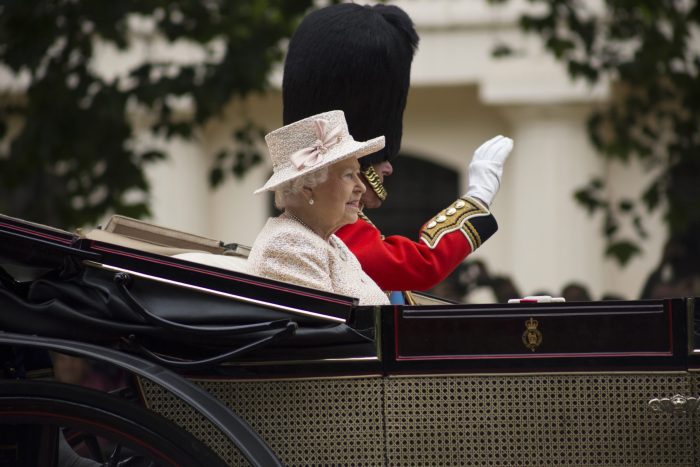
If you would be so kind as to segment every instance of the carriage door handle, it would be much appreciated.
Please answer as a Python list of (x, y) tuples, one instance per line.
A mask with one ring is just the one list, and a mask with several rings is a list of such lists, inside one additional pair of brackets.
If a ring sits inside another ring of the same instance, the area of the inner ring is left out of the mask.
[(651, 409), (656, 412), (677, 413), (693, 413), (700, 404), (700, 398), (696, 397), (677, 394), (669, 398), (654, 398), (649, 400), (648, 404)]

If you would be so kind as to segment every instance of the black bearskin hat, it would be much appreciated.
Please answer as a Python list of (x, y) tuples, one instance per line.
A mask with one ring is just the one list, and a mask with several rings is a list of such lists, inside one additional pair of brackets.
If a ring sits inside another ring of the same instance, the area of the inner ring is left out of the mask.
[(400, 8), (390, 5), (366, 6), (346, 2), (316, 10), (305, 17), (291, 38), (285, 62), (283, 80), (283, 119), (285, 125), (322, 112), (339, 109), (344, 111), (349, 130), (355, 140), (365, 141), (383, 134), (386, 139), (385, 149), (360, 160), (364, 166), (392, 159), (399, 152), (402, 134), (402, 121), (410, 80), (411, 63), (418, 43), (418, 37), (410, 17)]

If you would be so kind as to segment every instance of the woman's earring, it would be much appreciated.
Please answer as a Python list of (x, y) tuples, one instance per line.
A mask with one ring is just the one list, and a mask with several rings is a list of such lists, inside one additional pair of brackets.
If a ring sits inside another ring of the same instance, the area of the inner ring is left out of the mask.
[(314, 199), (312, 198), (308, 200), (308, 204), (311, 205), (315, 204), (314, 203)]

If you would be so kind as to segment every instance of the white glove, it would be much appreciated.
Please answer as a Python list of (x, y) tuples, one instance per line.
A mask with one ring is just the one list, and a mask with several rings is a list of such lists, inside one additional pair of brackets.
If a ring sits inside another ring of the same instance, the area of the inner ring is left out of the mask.
[(500, 187), (500, 182), (503, 170), (503, 166), (513, 147), (513, 140), (509, 138), (499, 135), (483, 143), (475, 152), (471, 163), (468, 168), (469, 185), (466, 195), (480, 200), (490, 206), (494, 198)]

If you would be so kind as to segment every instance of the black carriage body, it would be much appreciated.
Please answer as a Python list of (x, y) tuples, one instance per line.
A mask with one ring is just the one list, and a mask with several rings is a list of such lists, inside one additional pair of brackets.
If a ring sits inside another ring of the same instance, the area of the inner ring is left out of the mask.
[[(135, 327), (129, 352), (172, 358), (159, 363), (207, 360), (208, 356), (288, 332), (215, 365), (173, 365), (174, 370), (217, 398), (250, 424), (286, 465), (694, 465), (700, 457), (700, 427), (696, 410), (699, 391), (700, 350), (694, 334), (694, 298), (641, 301), (359, 307), (352, 299), (74, 236), (4, 217), (0, 224), (0, 256), (4, 261), (43, 268), (65, 268), (66, 262), (77, 263), (84, 281), (111, 291), (117, 274), (129, 276), (126, 287), (138, 305), (169, 323), (193, 326), (251, 325), (258, 323), (293, 322), (294, 329), (275, 327), (238, 336), (194, 336), (180, 329), (152, 330), (144, 317), (135, 312), (129, 325)], [(141, 376), (138, 384), (146, 407), (171, 419), (211, 446), (232, 466), (244, 462), (227, 437), (160, 383)], [(112, 346), (124, 331), (118, 327), (110, 332), (96, 333), (91, 341)], [(2, 322), (5, 331), (28, 332), (5, 318)]]

